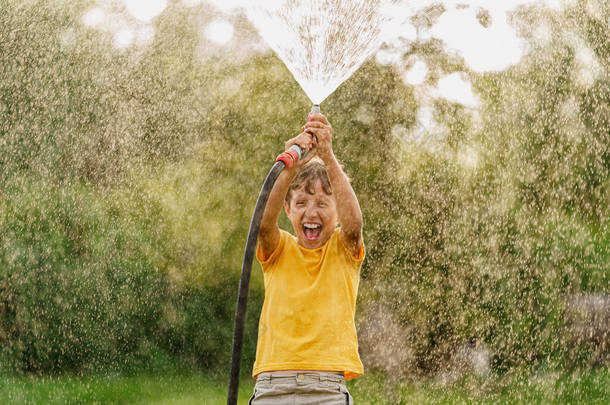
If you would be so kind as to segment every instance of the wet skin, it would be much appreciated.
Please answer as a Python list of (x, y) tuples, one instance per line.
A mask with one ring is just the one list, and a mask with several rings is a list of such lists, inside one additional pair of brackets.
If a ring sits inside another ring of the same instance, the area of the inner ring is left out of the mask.
[(314, 183), (314, 194), (310, 193), (303, 187), (292, 191), (289, 203), (285, 202), (284, 207), (288, 217), (291, 222), (297, 238), (299, 245), (309, 249), (313, 249), (321, 247), (329, 240), (333, 233), (338, 222), (338, 217), (336, 205), (333, 195), (326, 194), (323, 189), (319, 180)]

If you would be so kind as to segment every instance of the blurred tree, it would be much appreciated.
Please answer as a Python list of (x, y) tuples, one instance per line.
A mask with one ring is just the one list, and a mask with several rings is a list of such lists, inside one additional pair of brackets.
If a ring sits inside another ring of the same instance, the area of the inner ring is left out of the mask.
[[(471, 118), (463, 107), (436, 102), (436, 119), (442, 130), (432, 130), (430, 136), (436, 136), (434, 153), (417, 147), (417, 142), (406, 142), (394, 164), (401, 170), (383, 172), (390, 187), (367, 189), (378, 207), (376, 212), (369, 211), (372, 204), (365, 203), (367, 226), (366, 230), (369, 254), (363, 274), (371, 280), (362, 284), (366, 297), (385, 304), (382, 308), (393, 313), (407, 338), (395, 337), (406, 342), (405, 352), (412, 354), (407, 371), (440, 372), (449, 370), (464, 347), (477, 348), (499, 371), (518, 366), (535, 367), (544, 362), (561, 362), (583, 348), (570, 346), (565, 339), (568, 325), (564, 312), (573, 294), (598, 292), (607, 297), (609, 286), (608, 156), (609, 134), (608, 84), (607, 31), (598, 25), (607, 17), (607, 7), (598, 2), (581, 3), (560, 14), (534, 8), (524, 9), (516, 16), (524, 36), (530, 40), (531, 48), (520, 64), (501, 73), (470, 74), (483, 101), (479, 114)], [(445, 71), (464, 70), (464, 66), (438, 54), (433, 44), (419, 48), (433, 70)], [(546, 47), (538, 47), (534, 33), (541, 24), (547, 24), (557, 37)], [(387, 314), (364, 311), (363, 329)], [(601, 349), (587, 348), (589, 354), (607, 358), (608, 342), (604, 341)], [(578, 364), (593, 364), (586, 356), (580, 355)], [(370, 241), (376, 227), (382, 237)]]

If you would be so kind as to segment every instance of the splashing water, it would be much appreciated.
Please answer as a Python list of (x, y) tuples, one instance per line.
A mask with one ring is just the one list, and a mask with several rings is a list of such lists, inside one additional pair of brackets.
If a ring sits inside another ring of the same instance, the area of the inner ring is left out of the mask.
[[(419, 35), (409, 19), (428, 7), (439, 6), (445, 10), (441, 19), (430, 27), (418, 27), (430, 36), (443, 40), (449, 49), (455, 51), (464, 57), (469, 68), (475, 71), (499, 71), (519, 62), (523, 54), (516, 32), (507, 24), (507, 13), (519, 6), (533, 3), (535, 0), (516, 0), (512, 2), (491, 3), (481, 0), (363, 0), (356, 2), (349, 0), (268, 0), (259, 2), (245, 1), (244, 7), (249, 19), (267, 43), (283, 61), (314, 104), (319, 104), (331, 94), (341, 83), (348, 79), (371, 54), (377, 51), (383, 42), (394, 43), (398, 37), (412, 41)], [(488, 10), (494, 19), (486, 24), (476, 23), (480, 10)]]
[(388, 12), (394, 1), (386, 0), (367, 0), (355, 3), (351, 0), (276, 0), (261, 2), (251, 2), (246, 7), (248, 17), (263, 38), (283, 61), (314, 104), (319, 104), (325, 99), (361, 65), (381, 44), (392, 18)]

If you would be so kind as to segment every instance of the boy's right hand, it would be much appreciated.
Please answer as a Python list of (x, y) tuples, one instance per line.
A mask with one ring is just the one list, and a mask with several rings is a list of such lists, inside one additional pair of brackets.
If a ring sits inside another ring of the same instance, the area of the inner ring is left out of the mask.
[(304, 153), (307, 153), (305, 157), (303, 157), (296, 162), (294, 164), (291, 169), (297, 172), (301, 169), (300, 168), (315, 156), (314, 150), (317, 145), (317, 139), (309, 133), (304, 132), (289, 140), (285, 144), (285, 150), (287, 150), (293, 145), (298, 145)]

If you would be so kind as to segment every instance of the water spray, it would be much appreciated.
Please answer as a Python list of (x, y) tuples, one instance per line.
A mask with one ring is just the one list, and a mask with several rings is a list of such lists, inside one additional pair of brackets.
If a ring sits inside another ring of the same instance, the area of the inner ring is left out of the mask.
[[(269, 195), (279, 175), (284, 168), (291, 168), (294, 163), (305, 156), (307, 152), (303, 151), (298, 145), (292, 145), (288, 150), (280, 154), (268, 174), (259, 193), (249, 228), (242, 264), (242, 269), (238, 292), (235, 320), (231, 364), (231, 370), (227, 405), (236, 405), (238, 394), (240, 367), (242, 352), (249, 284), (253, 260), (256, 249), (258, 235), (262, 218)], [(320, 104), (314, 104), (310, 113), (320, 113)]]

